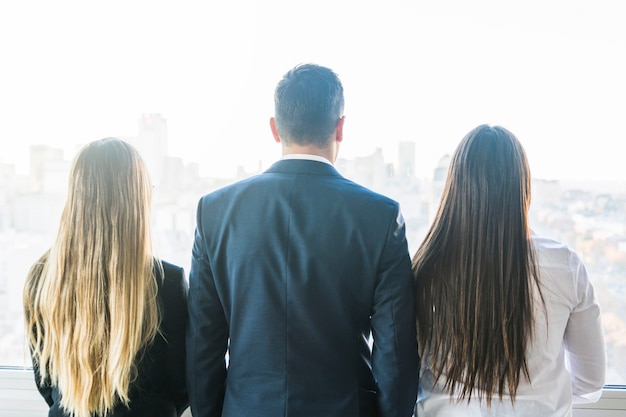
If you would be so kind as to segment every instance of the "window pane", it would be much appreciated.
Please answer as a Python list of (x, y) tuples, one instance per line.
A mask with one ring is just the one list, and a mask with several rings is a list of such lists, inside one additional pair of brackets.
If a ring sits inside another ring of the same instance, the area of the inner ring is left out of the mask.
[(580, 253), (587, 265), (603, 308), (610, 363), (608, 384), (626, 384), (626, 312), (623, 307), (626, 295), (626, 180), (620, 143), (626, 138), (626, 77), (625, 28), (621, 0), (494, 2), (422, 2), (394, 0), (384, 3), (320, 0), (306, 10), (283, 1), (269, 0), (259, 8), (256, 1), (155, 3), (150, 1), (112, 2), (99, 6), (65, 0), (0, 3), (0, 52), (4, 63), (0, 80), (1, 137), (0, 170), (0, 365), (22, 365), (29, 361), (23, 342), (21, 296), (23, 281), (29, 267), (53, 241), (64, 199), (70, 161), (81, 144), (113, 134), (134, 142), (149, 163), (155, 184), (154, 223), (159, 254), (188, 269), (196, 203), (201, 194), (264, 169), (281, 154), (279, 146), (273, 143), (267, 121), (273, 112), (272, 91), (281, 74), (299, 62), (315, 62), (335, 69), (345, 84), (347, 119), (338, 167), (346, 176), (397, 199), (402, 205), (412, 252), (418, 247), (435, 211), (449, 155), (465, 133), (480, 123), (494, 123), (510, 129), (526, 147), (535, 180), (532, 211), (534, 229), (569, 244)]
[[(626, 300), (626, 183), (617, 181), (564, 181), (536, 179), (533, 183), (532, 226), (537, 233), (565, 242), (579, 252), (587, 267), (601, 304), (608, 348), (609, 366), (607, 382), (613, 385), (626, 384), (626, 311), (622, 308)], [(3, 196), (0, 205), (0, 332), (1, 342), (0, 365), (29, 365), (23, 341), (21, 291), (27, 270), (52, 242), (63, 205), (69, 165), (62, 152), (45, 146), (35, 146), (30, 149), (31, 170), (27, 177), (18, 176), (10, 164), (1, 164)], [(188, 273), (196, 203), (200, 195), (236, 179), (207, 179), (199, 176), (195, 165), (153, 151), (158, 140), (167, 140), (164, 122), (161, 129), (153, 129), (155, 121), (165, 121), (159, 115), (143, 115), (138, 136), (126, 138), (139, 147), (152, 169), (152, 176), (157, 179), (154, 198), (154, 219), (157, 247), (164, 259), (180, 264)], [(449, 159), (446, 154), (437, 162), (430, 176), (419, 178), (414, 173), (415, 155), (419, 150), (414, 142), (401, 142), (398, 146), (398, 156), (395, 162), (387, 162), (379, 150), (366, 157), (338, 160), (337, 166), (346, 176), (396, 199), (401, 203), (407, 226), (407, 233), (411, 254), (415, 252), (432, 220), (439, 201)]]
[(603, 323), (607, 345), (608, 363), (607, 384), (626, 385), (626, 295), (626, 182), (618, 181), (535, 181), (533, 185), (535, 198), (532, 204), (532, 223), (536, 232), (567, 243), (577, 251), (584, 261), (601, 306)]

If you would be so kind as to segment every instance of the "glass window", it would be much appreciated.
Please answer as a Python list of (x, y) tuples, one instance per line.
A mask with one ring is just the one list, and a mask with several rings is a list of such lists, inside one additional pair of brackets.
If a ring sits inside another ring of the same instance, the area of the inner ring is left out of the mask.
[(582, 255), (601, 301), (609, 351), (608, 384), (626, 385), (626, 229), (626, 175), (622, 162), (621, 143), (626, 137), (626, 77), (626, 33), (619, 0), (504, 3), (486, 0), (470, 3), (458, 0), (428, 4), (398, 0), (379, 3), (322, 0), (306, 6), (287, 1), (181, 2), (166, 4), (150, 2), (110, 2), (100, 5), (64, 0), (52, 3), (41, 0), (32, 2), (5, 2), (0, 7), (0, 50), (4, 63), (0, 84), (1, 143), (0, 162), (0, 366), (29, 364), (24, 342), (20, 295), (27, 269), (53, 241), (64, 201), (70, 162), (81, 144), (107, 136), (119, 136), (135, 144), (149, 164), (155, 186), (153, 219), (159, 255), (188, 269), (197, 200), (204, 193), (267, 168), (281, 154), (271, 135), (268, 120), (273, 111), (272, 90), (284, 72), (299, 62), (314, 62), (334, 68), (344, 83), (346, 98), (345, 137), (337, 166), (344, 175), (399, 200), (403, 208), (411, 252), (417, 249), (433, 217), (449, 157), (464, 134), (480, 123), (500, 124), (515, 133), (526, 148), (534, 178), (532, 214), (534, 230), (567, 243)]

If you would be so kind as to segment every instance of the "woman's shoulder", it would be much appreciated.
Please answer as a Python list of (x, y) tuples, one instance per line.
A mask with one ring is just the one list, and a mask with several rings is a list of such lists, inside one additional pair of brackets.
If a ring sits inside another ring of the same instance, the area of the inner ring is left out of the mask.
[(534, 237), (535, 251), (540, 278), (544, 285), (544, 288), (549, 288), (549, 293), (558, 293), (570, 300), (573, 305), (578, 303), (580, 288), (585, 288), (590, 285), (585, 265), (582, 259), (577, 252), (568, 245), (556, 240), (543, 237)]
[(166, 261), (162, 259), (154, 258), (153, 266), (153, 270), (155, 274), (159, 279), (159, 286), (163, 284), (167, 280), (177, 280), (184, 279), (185, 274), (183, 268), (175, 264)]
[[(179, 298), (186, 299), (186, 295), (188, 287), (187, 281), (185, 277), (185, 273), (183, 268), (179, 266), (163, 260), (158, 260), (162, 267), (163, 275), (160, 280), (159, 285), (161, 296), (169, 298)], [(157, 276), (160, 276), (160, 272), (157, 272)]]
[(581, 262), (579, 255), (574, 249), (567, 244), (557, 240), (543, 236), (533, 235), (533, 240), (535, 252), (537, 256), (539, 265), (548, 266), (552, 266), (569, 267), (575, 269), (578, 267)]
[(179, 266), (163, 260), (160, 260), (166, 279), (168, 277), (184, 277), (184, 270), (183, 268)]

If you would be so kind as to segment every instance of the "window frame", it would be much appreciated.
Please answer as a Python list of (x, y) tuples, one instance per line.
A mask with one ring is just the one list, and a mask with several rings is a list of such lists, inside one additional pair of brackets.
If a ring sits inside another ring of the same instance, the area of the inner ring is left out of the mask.
[[(34, 380), (32, 369), (28, 367), (0, 366), (0, 415), (7, 417), (18, 416), (24, 417), (31, 416), (38, 416), (49, 408), (37, 390)], [(587, 404), (574, 404), (573, 417), (612, 417), (623, 416), (626, 409), (626, 386), (607, 385), (603, 390), (602, 396), (598, 402)]]

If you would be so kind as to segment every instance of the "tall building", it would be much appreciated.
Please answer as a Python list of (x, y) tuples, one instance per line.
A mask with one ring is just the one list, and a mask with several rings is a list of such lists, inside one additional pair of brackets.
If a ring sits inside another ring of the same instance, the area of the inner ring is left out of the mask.
[(43, 145), (35, 145), (30, 147), (30, 167), (31, 191), (35, 193), (55, 193), (62, 192), (67, 186), (67, 175), (69, 172), (69, 163), (64, 160), (63, 150)]
[(165, 173), (165, 167), (167, 155), (167, 123), (164, 117), (159, 114), (143, 114), (138, 121), (138, 132), (137, 137), (125, 138), (128, 142), (135, 146), (141, 155), (147, 166), (152, 180), (155, 185), (159, 186), (164, 183)]
[(0, 162), (0, 232), (10, 227), (12, 223), (12, 204), (17, 188), (17, 177), (14, 165)]
[(337, 160), (335, 165), (340, 172), (348, 178), (362, 184), (375, 190), (380, 189), (384, 183), (388, 173), (388, 168), (385, 164), (381, 148), (377, 148), (374, 153), (367, 156), (357, 157), (352, 160), (348, 160), (341, 158)]
[(415, 173), (416, 155), (416, 147), (415, 142), (401, 141), (398, 146), (398, 167), (396, 175), (400, 176), (409, 177), (413, 177)]
[(431, 223), (434, 219), (438, 210), (442, 193), (447, 177), (448, 170), (451, 159), (450, 155), (447, 154), (441, 157), (433, 173), (433, 178), (429, 204), (430, 207), (429, 212), (429, 223)]
[[(12, 228), (19, 232), (50, 233), (57, 229), (60, 216), (67, 191), (69, 174), (71, 165), (70, 161), (64, 160), (63, 150), (43, 145), (35, 145), (30, 148), (30, 172), (28, 177), (24, 182), (28, 185), (19, 187), (12, 195), (9, 205), (11, 216), (9, 223)], [(14, 177), (17, 183), (24, 181), (18, 177)]]

